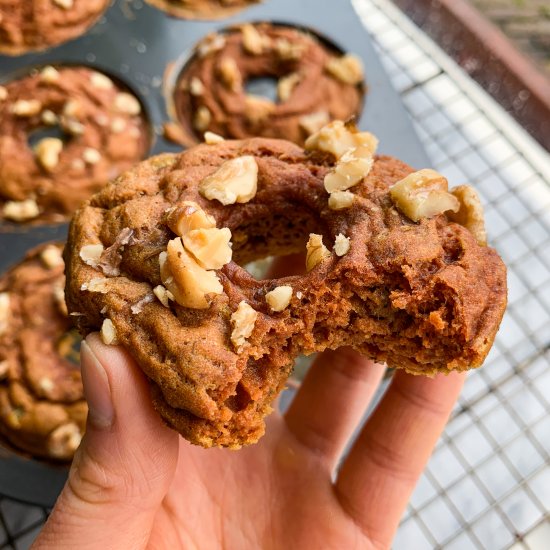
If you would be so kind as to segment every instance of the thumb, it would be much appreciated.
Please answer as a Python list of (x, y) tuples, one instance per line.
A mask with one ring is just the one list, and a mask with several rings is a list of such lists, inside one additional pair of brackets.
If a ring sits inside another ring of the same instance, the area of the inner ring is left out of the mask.
[(146, 380), (133, 360), (122, 348), (104, 345), (97, 335), (90, 335), (81, 345), (82, 378), (89, 411), (86, 432), (70, 470), (68, 480), (45, 526), (34, 545), (35, 549), (53, 548), (57, 549), (72, 548), (88, 549), (125, 548), (139, 549), (146, 546), (155, 515), (172, 481), (178, 457), (178, 434), (164, 425), (152, 407)]

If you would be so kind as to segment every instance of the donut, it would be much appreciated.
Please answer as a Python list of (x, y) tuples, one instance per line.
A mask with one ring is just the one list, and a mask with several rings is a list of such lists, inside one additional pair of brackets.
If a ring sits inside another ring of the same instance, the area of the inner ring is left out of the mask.
[[(149, 143), (148, 129), (139, 100), (104, 74), (85, 67), (57, 67), (47, 66), (22, 78), (0, 86), (0, 217), (15, 222), (56, 222), (66, 220), (84, 199), (88, 198), (110, 180), (145, 156)], [(48, 132), (54, 134), (41, 138), (31, 147), (29, 139)]]
[(45, 244), (29, 252), (25, 258), (0, 278), (0, 433), (11, 446), (37, 457), (60, 461), (71, 460), (84, 432), (87, 410), (84, 399), (76, 345), (80, 342), (79, 334), (72, 327), (64, 301), (64, 267), (61, 244)]
[[(304, 149), (287, 141), (263, 138), (227, 141), (207, 133), (207, 142), (177, 155), (167, 154), (151, 158), (104, 188), (79, 210), (71, 223), (66, 253), (67, 273), (67, 305), (83, 335), (99, 329), (106, 343), (119, 343), (128, 349), (151, 382), (154, 405), (166, 423), (194, 444), (235, 448), (257, 441), (264, 431), (264, 420), (276, 395), (284, 388), (296, 356), (348, 346), (375, 360), (414, 374), (430, 375), (479, 367), (490, 349), (506, 305), (506, 269), (496, 251), (486, 245), (482, 208), (474, 189), (463, 185), (449, 191), (446, 178), (431, 169), (417, 171), (393, 157), (375, 155), (376, 138), (336, 120), (309, 138)], [(257, 281), (241, 266), (264, 257), (288, 255), (306, 251), (306, 274)]]
[(260, 0), (146, 0), (147, 3), (167, 13), (172, 16), (185, 19), (218, 19), (230, 16), (249, 6), (260, 2)]
[(110, 0), (0, 0), (0, 52), (9, 55), (18, 55), (35, 50), (41, 50), (57, 45), (84, 34), (95, 22), (108, 7)]
[[(362, 63), (356, 56), (350, 54), (342, 55), (313, 36), (293, 27), (263, 23), (255, 25), (248, 24), (230, 29), (226, 32), (210, 34), (200, 42), (177, 80), (174, 93), (174, 113), (183, 130), (183, 144), (187, 145), (201, 141), (206, 130), (228, 138), (240, 139), (259, 136), (286, 139), (302, 145), (306, 138), (332, 119), (347, 119), (360, 113), (364, 92)], [(246, 92), (246, 83), (257, 78), (277, 78), (277, 102)]]

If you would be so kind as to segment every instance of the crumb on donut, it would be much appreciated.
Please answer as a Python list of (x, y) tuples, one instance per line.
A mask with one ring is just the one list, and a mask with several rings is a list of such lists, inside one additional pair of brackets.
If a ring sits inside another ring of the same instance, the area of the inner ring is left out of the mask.
[(341, 233), (336, 236), (334, 244), (333, 249), (336, 255), (340, 257), (346, 255), (350, 248), (350, 237), (347, 237)]
[(241, 348), (246, 342), (252, 333), (259, 313), (253, 309), (248, 303), (243, 300), (239, 304), (236, 311), (231, 316), (232, 333), (231, 334), (231, 341), (237, 349)]

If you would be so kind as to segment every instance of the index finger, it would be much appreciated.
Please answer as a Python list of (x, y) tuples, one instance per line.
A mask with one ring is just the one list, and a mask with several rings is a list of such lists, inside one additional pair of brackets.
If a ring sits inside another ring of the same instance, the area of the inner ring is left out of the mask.
[(437, 375), (433, 379), (397, 372), (385, 395), (355, 442), (338, 475), (335, 489), (342, 506), (377, 547), (389, 547), (404, 509), (419, 478), (446, 423), (464, 382), (464, 374)]

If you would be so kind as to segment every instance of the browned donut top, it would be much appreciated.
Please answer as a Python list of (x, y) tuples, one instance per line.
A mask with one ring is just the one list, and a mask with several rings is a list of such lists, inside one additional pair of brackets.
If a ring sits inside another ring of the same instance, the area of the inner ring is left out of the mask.
[(64, 265), (61, 255), (62, 245), (46, 244), (32, 251), (23, 260), (0, 279), (0, 431), (11, 444), (36, 456), (65, 460), (71, 458), (83, 433), (87, 409), (84, 400), (78, 358), (79, 336), (71, 327), (64, 300)]
[[(190, 440), (201, 445), (237, 446), (257, 440), (263, 430), (262, 418), (269, 411), (271, 401), (284, 384), (296, 355), (350, 344), (371, 358), (421, 374), (480, 366), (496, 333), (506, 302), (505, 266), (493, 249), (478, 244), (470, 231), (441, 214), (415, 223), (397, 210), (389, 193), (390, 186), (413, 171), (410, 167), (391, 157), (376, 157), (370, 172), (342, 197), (351, 196), (352, 202), (340, 210), (331, 209), (323, 181), (335, 165), (331, 156), (304, 150), (290, 142), (257, 138), (198, 146), (178, 155), (165, 155), (148, 160), (106, 187), (79, 211), (71, 224), (67, 253), (67, 303), (83, 333), (105, 327), (107, 339), (119, 341), (128, 348), (153, 383), (156, 406), (165, 420)], [(174, 205), (185, 205), (189, 200), (206, 214), (214, 217), (216, 244), (204, 258), (207, 271), (188, 261), (177, 235), (196, 222), (212, 226), (208, 217), (188, 222), (183, 230), (173, 221)], [(257, 189), (226, 204), (204, 198), (204, 183), (216, 178), (232, 158), (257, 166)], [(305, 251), (309, 236), (308, 261), (311, 269), (306, 275), (256, 281), (240, 265), (261, 257)], [(182, 299), (200, 297), (200, 289), (206, 288), (206, 303), (197, 300), (192, 307), (180, 306), (180, 296), (166, 294), (184, 280)], [(230, 229), (233, 260), (229, 262), (223, 240)], [(164, 264), (170, 267), (171, 275), (162, 272)], [(313, 245), (321, 239), (324, 249)]]
[(250, 5), (258, 3), (261, 0), (145, 0), (150, 4), (166, 12), (175, 17), (187, 19), (217, 19), (230, 16)]
[(16, 55), (29, 51), (42, 49), (59, 44), (83, 34), (97, 19), (109, 4), (109, 0), (0, 0), (0, 51), (7, 54)]
[[(79, 204), (100, 188), (109, 180), (131, 166), (145, 155), (149, 142), (148, 129), (138, 100), (106, 76), (90, 69), (81, 67), (46, 67), (24, 78), (7, 83), (0, 87), (0, 216), (13, 221), (61, 221), (71, 215)], [(61, 136), (41, 139), (32, 148), (29, 144), (29, 138), (34, 132), (57, 129)]]
[[(226, 33), (209, 35), (197, 47), (194, 55), (181, 74), (174, 95), (176, 115), (183, 127), (186, 144), (201, 141), (203, 133), (208, 130), (226, 137), (239, 139), (255, 136), (282, 138), (301, 144), (308, 136), (332, 119), (346, 119), (360, 113), (363, 97), (363, 77), (360, 62), (353, 56), (342, 56), (310, 35), (291, 27), (258, 24), (232, 29)], [(245, 87), (247, 81), (259, 77), (271, 77), (278, 80), (278, 102), (273, 102), (257, 96), (247, 95)]]

